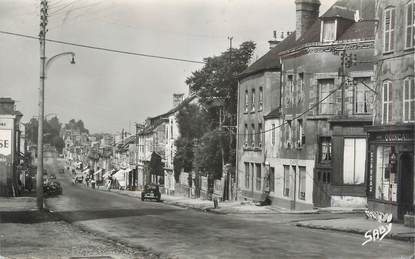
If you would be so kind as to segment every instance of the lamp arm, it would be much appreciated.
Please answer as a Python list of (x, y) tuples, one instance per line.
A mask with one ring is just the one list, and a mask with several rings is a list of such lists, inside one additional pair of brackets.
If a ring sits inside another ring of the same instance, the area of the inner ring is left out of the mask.
[(51, 57), (52, 58), (47, 59), (45, 66), (45, 75), (47, 71), (53, 61), (54, 61), (58, 58), (62, 56), (71, 55), (73, 59), (75, 57), (75, 53), (73, 52), (64, 52), (59, 54), (58, 54)]

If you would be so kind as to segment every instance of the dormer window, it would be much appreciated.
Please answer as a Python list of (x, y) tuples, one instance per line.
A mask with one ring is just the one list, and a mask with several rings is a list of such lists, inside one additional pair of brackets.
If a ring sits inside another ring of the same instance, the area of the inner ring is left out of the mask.
[(327, 20), (323, 20), (321, 23), (321, 41), (324, 42), (328, 42), (335, 41), (336, 39), (336, 27), (337, 21), (334, 19), (329, 19)]

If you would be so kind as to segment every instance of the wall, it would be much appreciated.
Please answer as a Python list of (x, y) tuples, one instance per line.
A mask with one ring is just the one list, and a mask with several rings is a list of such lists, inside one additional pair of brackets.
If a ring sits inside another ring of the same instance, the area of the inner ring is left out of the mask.
[[(258, 132), (258, 124), (262, 123), (262, 132), (265, 128), (264, 118), (263, 117), (278, 107), (280, 98), (279, 84), (280, 72), (262, 72), (240, 80), (238, 92), (238, 122), (237, 161), (238, 189), (243, 197), (248, 197), (257, 199), (262, 195), (262, 190), (258, 191), (253, 188), (252, 182), (249, 188), (245, 188), (245, 178), (244, 174), (245, 162), (261, 164), (261, 172), (264, 173), (264, 167), (262, 164), (264, 161), (263, 147), (264, 149), (264, 134), (262, 134), (262, 140), (261, 147), (257, 146), (255, 148), (249, 147), (250, 148), (244, 147), (245, 141), (244, 130), (245, 132), (245, 124), (248, 124), (249, 133), (251, 133), (251, 125), (254, 124), (257, 132)], [(258, 109), (259, 93), (259, 88), (263, 87), (263, 109), (259, 111)], [(251, 112), (251, 99), (252, 89), (255, 89), (255, 111)], [(249, 96), (248, 112), (245, 112), (245, 91), (248, 90)]]

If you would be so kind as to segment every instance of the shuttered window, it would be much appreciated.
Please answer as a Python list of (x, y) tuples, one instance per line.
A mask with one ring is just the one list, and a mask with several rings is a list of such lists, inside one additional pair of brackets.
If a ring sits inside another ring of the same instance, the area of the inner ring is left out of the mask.
[(384, 18), (384, 52), (390, 52), (394, 50), (394, 46), (395, 18), (395, 10), (394, 8), (390, 8), (386, 10), (385, 9)]
[(403, 121), (406, 122), (410, 122), (415, 121), (415, 85), (414, 78), (406, 78), (404, 81), (403, 103)]

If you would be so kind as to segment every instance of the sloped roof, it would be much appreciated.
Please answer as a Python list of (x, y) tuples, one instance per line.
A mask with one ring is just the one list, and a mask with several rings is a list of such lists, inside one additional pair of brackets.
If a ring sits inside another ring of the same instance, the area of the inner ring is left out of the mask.
[(196, 95), (192, 95), (186, 98), (177, 106), (165, 113), (160, 115), (148, 118), (148, 119), (152, 121), (162, 118), (167, 117), (172, 114), (178, 111), (183, 108), (183, 107), (187, 105), (196, 98)]
[(239, 74), (238, 78), (243, 78), (253, 74), (255, 74), (263, 71), (276, 70), (280, 69), (281, 66), (279, 58), (279, 53), (284, 50), (289, 49), (295, 42), (295, 33), (292, 33), (286, 38), (260, 58), (251, 65), (241, 73)]
[(346, 8), (346, 7), (335, 5), (334, 5), (328, 9), (321, 17), (322, 18), (338, 18), (338, 17), (351, 20), (354, 20), (355, 10)]
[(374, 33), (375, 31), (376, 21), (370, 20), (372, 21), (367, 21), (363, 20), (352, 24), (341, 36), (340, 34), (339, 40), (350, 40), (354, 39), (367, 40), (374, 40), (375, 36)]
[(275, 109), (271, 111), (271, 112), (264, 116), (264, 119), (266, 119), (279, 118), (281, 116), (280, 107), (279, 107)]
[(298, 47), (307, 43), (320, 42), (321, 20), (328, 17), (339, 17), (354, 21), (354, 15), (356, 10), (359, 10), (359, 14), (362, 20), (354, 23), (341, 34), (337, 36), (337, 40), (374, 40), (374, 29), (375, 24), (374, 19), (375, 0), (338, 0), (329, 10), (313, 23), (301, 36), (297, 41), (296, 38), (296, 32), (291, 33), (290, 35), (242, 72), (238, 77), (241, 79), (248, 76), (266, 71), (280, 70), (281, 66), (280, 61), (281, 52)]

